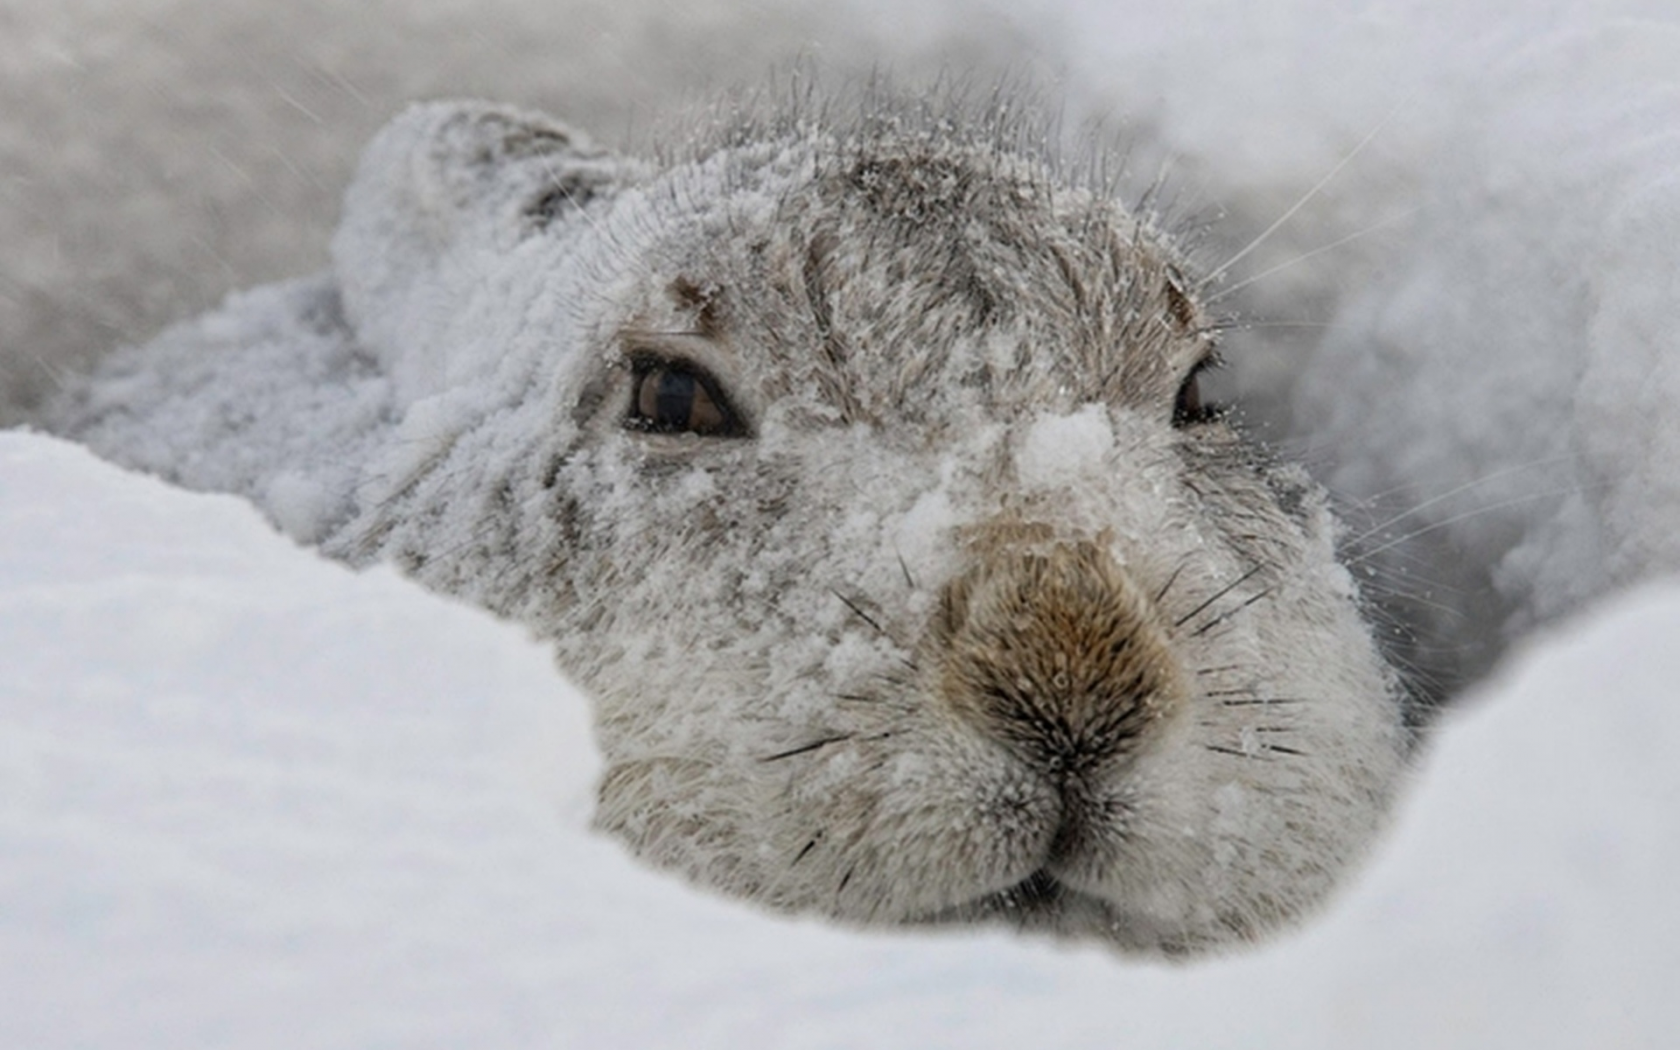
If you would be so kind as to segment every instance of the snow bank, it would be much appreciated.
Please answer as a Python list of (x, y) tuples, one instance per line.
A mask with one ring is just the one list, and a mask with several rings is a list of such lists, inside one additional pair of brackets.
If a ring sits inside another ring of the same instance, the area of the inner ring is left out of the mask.
[(1365, 878), (1308, 931), (1258, 952), (1186, 968), (1128, 963), (1094, 949), (1066, 950), (1000, 933), (911, 936), (858, 935), (756, 914), (644, 872), (585, 830), (594, 765), (582, 703), (516, 629), (425, 593), (380, 568), (358, 576), (290, 545), (236, 499), (178, 492), (46, 437), (0, 433), (0, 992), (0, 1045), (37, 1048), (478, 1046), (932, 1046), (1658, 1047), (1679, 1024), (1680, 916), (1667, 877), (1680, 861), (1671, 815), (1680, 807), (1680, 712), (1668, 700), (1679, 670), (1680, 589), (1633, 596), (1527, 658), (1446, 733), (1391, 841)]
[[(288, 546), (235, 501), (175, 493), (40, 437), (0, 434), (0, 1041), (9, 1046), (732, 1045), (1659, 1046), (1680, 1028), (1680, 910), (1667, 883), (1678, 859), (1675, 691), (1680, 592), (1628, 596), (1528, 651), (1448, 726), (1385, 853), (1322, 923), (1254, 955), (1174, 971), (992, 935), (930, 939), (855, 936), (762, 917), (648, 876), (583, 831), (591, 770), (581, 704), (518, 633), (376, 571), (357, 577)], [(1467, 553), (1428, 571), (1441, 597), (1498, 585), (1494, 616), (1525, 625), (1675, 568), (1677, 371), (1671, 314), (1680, 290), (1675, 14), (1662, 3), (1461, 4), (1438, 0), (1215, 2), (1017, 0), (1009, 6), (1029, 51), (1094, 85), (1085, 104), (1148, 119), (1190, 203), (1224, 208), (1210, 260), (1226, 260), (1335, 170), (1335, 179), (1231, 274), (1232, 283), (1290, 264), (1223, 301), (1263, 325), (1233, 341), (1241, 380), (1308, 454), (1344, 464), (1336, 480), (1356, 503), (1393, 488), (1407, 526), (1450, 537)], [(13, 177), (0, 190), (0, 372), (36, 392), (78, 352), (208, 308), (222, 292), (315, 267), (351, 157), (397, 102), (418, 94), (482, 93), (572, 113), (615, 113), (683, 95), (732, 56), (729, 30), (671, 31), (686, 62), (665, 84), (629, 40), (648, 27), (609, 4), (580, 24), (531, 1), (343, 9), (336, 5), (26, 3), (0, 13), (0, 153)], [(766, 58), (802, 32), (782, 21), (752, 44)]]

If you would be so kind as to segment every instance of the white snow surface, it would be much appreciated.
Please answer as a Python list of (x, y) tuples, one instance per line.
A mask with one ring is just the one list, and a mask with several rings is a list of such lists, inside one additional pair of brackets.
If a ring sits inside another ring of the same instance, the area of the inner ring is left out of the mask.
[(937, 1046), (1660, 1047), (1679, 1025), (1680, 917), (1669, 879), (1680, 859), (1672, 818), (1680, 804), (1680, 709), (1669, 701), (1680, 666), (1680, 587), (1633, 594), (1519, 660), (1482, 702), (1454, 718), (1370, 871), (1313, 926), (1262, 950), (1185, 967), (1129, 962), (1095, 948), (1067, 949), (1006, 934), (863, 935), (756, 913), (644, 871), (585, 829), (595, 766), (584, 704), (518, 629), (423, 592), (384, 568), (357, 575), (290, 544), (237, 499), (186, 493), (115, 469), (54, 438), (0, 433), (0, 972), (0, 1045), (11, 1047), (851, 1047)]
[[(1288, 409), (1285, 427), (1355, 500), (1394, 489), (1492, 579), (1528, 642), (1439, 732), (1396, 827), (1364, 877), (1301, 933), (1245, 955), (1175, 969), (996, 934), (863, 935), (765, 916), (644, 872), (585, 830), (594, 767), (583, 703), (518, 630), (423, 592), (382, 568), (358, 576), (292, 546), (236, 499), (179, 493), (36, 434), (0, 433), (0, 1047), (715, 1046), (1667, 1046), (1680, 1028), (1680, 909), (1670, 884), (1680, 858), (1679, 588), (1659, 581), (1680, 563), (1680, 377), (1672, 319), (1680, 288), (1680, 16), (1666, 3), (1277, 0), (1253, 4), (1020, 0), (1009, 6), (1025, 37), (1070, 71), (1070, 99), (1143, 117), (1195, 201), (1226, 208), (1215, 265), (1337, 173), (1227, 281), (1230, 285), (1350, 237), (1231, 296), (1250, 318), (1303, 327), (1250, 332), (1244, 379)], [(5, 352), (52, 356), (62, 345), (198, 312), (229, 288), (317, 268), (328, 201), (370, 130), (411, 93), (479, 93), (555, 106), (532, 2), (415, 4), (320, 27), (326, 9), (240, 19), (230, 48), (219, 15), (257, 5), (27, 1), (1, 6), (7, 183), (0, 195)], [(292, 508), (298, 532), (331, 511), (284, 478), (272, 502)], [(952, 22), (948, 4), (914, 13), (918, 35)], [(162, 105), (199, 81), (215, 105)], [(393, 47), (419, 40), (439, 61), (422, 63)], [(354, 97), (353, 122), (322, 106)], [(597, 101), (606, 58), (587, 67)]]

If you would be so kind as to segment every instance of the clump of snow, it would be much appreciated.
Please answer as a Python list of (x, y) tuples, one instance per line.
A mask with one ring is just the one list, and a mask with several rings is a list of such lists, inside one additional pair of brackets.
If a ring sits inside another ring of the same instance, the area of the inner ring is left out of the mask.
[(1669, 828), (1680, 799), (1680, 713), (1671, 702), (1680, 591), (1635, 595), (1526, 655), (1442, 735), (1393, 834), (1363, 880), (1305, 932), (1261, 951), (1187, 967), (1125, 963), (1098, 949), (1067, 950), (1009, 934), (862, 935), (781, 919), (708, 898), (643, 870), (585, 830), (595, 768), (583, 703), (517, 629), (423, 592), (384, 569), (356, 575), (286, 543), (239, 500), (178, 492), (43, 436), (0, 434), (0, 806), (1, 1043), (36, 1048), (465, 1046), (826, 1047), (1213, 1045), (1319, 1047), (1662, 1046), (1680, 1022), (1670, 989), (1679, 973), (1680, 914), (1669, 887), (1680, 849)]
[(1082, 475), (1101, 467), (1110, 456), (1114, 446), (1114, 435), (1104, 406), (1092, 404), (1066, 415), (1048, 415), (1034, 422), (1021, 440), (1016, 455), (1017, 471), (1024, 485), (1031, 490), (1051, 490), (1076, 484)]
[(949, 495), (950, 473), (948, 468), (942, 472), (939, 484), (920, 495), (901, 519), (897, 530), (890, 538), (894, 546), (905, 558), (925, 562), (932, 562), (940, 549), (946, 546), (945, 538), (958, 519)]
[[(337, 291), (324, 279), (306, 279), (231, 295), (222, 309), (173, 327), (147, 347), (124, 348), (110, 356), (111, 383), (85, 387), (74, 412), (107, 420), (117, 433), (109, 448), (131, 465), (196, 488), (237, 493), (264, 502), (275, 522), (299, 542), (317, 542), (349, 519), (375, 449), (395, 447), (394, 455), (423, 459), (438, 443), (415, 431), (427, 414), (411, 410), (404, 434), (390, 438), (396, 423), (389, 379), (379, 373), (342, 327)], [(136, 428), (133, 421), (155, 416), (169, 420), (165, 427)]]
[(260, 496), (260, 501), (276, 525), (284, 532), (301, 542), (319, 542), (336, 516), (335, 499), (329, 488), (317, 479), (295, 470), (288, 470), (278, 474), (268, 482)]

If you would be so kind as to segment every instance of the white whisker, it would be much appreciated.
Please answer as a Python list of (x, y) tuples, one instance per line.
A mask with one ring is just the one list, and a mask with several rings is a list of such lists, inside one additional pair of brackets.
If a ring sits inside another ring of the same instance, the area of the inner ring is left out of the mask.
[(1380, 230), (1399, 223), (1417, 213), (1421, 207), (1413, 207), (1364, 228), (1252, 275), (1205, 298), (1205, 305), (1211, 305), (1266, 278)]
[[(1521, 472), (1567, 462), (1574, 457), (1565, 455), (1526, 462), (1486, 474), (1466, 482), (1417, 504), (1352, 537), (1349, 544), (1357, 544), (1397, 524), (1469, 491)], [(1396, 487), (1377, 494), (1364, 501), (1367, 506), (1404, 490)]]
[(1407, 543), (1416, 538), (1481, 515), (1548, 499), (1565, 497), (1587, 491), (1587, 486), (1569, 486), (1564, 488), (1535, 493), (1472, 509), (1429, 524), (1394, 538), (1372, 549), (1360, 552), (1346, 562), (1350, 567), (1359, 565), (1389, 550)]
[(1378, 136), (1409, 101), (1410, 96), (1402, 100), (1322, 177), (1288, 209), (1270, 225), (1224, 263), (1207, 274), (1197, 285), (1197, 291), (1203, 291), (1218, 281), (1235, 265), (1261, 246), (1279, 229), (1287, 223), (1337, 177), (1342, 170), (1364, 151), (1367, 146)]

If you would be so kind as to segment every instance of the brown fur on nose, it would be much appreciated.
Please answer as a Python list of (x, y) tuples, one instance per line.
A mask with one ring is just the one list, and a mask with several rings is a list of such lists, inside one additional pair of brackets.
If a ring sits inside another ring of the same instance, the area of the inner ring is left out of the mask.
[(1052, 772), (1075, 774), (1137, 750), (1151, 725), (1169, 714), (1185, 694), (1183, 674), (1166, 641), (1166, 630), (1154, 605), (1105, 549), (1089, 542), (1021, 545), (1005, 536), (995, 544), (977, 543), (974, 567), (948, 585), (930, 637), (939, 653), (942, 696), (958, 714)]

